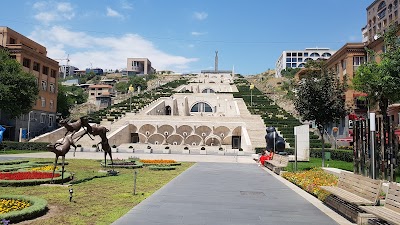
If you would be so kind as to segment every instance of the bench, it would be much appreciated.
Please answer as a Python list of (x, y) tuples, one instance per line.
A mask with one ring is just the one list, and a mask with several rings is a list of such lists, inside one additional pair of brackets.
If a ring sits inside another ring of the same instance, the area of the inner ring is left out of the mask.
[(380, 180), (376, 180), (366, 177), (348, 172), (341, 172), (337, 186), (320, 186), (321, 189), (331, 193), (325, 200), (325, 204), (326, 204), (340, 213), (351, 221), (359, 223), (360, 220), (364, 220), (366, 216), (364, 211), (359, 206), (371, 206), (379, 204), (379, 196), (381, 189), (382, 183)]
[(388, 193), (387, 193), (384, 206), (360, 206), (360, 208), (364, 210), (368, 213), (372, 214), (379, 218), (392, 224), (400, 225), (400, 188), (399, 184), (394, 183), (390, 183), (389, 186)]
[(264, 162), (264, 166), (266, 167), (277, 174), (280, 174), (280, 171), (288, 166), (289, 158), (288, 156), (278, 155), (280, 154), (274, 154), (272, 160), (267, 160)]

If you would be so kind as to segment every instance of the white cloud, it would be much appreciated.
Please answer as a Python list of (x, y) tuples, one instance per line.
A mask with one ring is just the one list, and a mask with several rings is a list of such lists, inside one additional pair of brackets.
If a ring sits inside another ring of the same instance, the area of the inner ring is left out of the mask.
[(193, 44), (189, 44), (188, 47), (190, 48), (194, 48), (196, 46)]
[(205, 12), (194, 12), (194, 14), (193, 14), (195, 19), (201, 20), (205, 20), (208, 16), (209, 15)]
[(129, 10), (133, 9), (133, 4), (126, 0), (121, 0), (121, 4), (123, 9), (128, 9)]
[(114, 10), (109, 7), (107, 7), (107, 16), (112, 17), (124, 18), (123, 17), (121, 14)]
[(196, 36), (206, 35), (208, 33), (206, 32), (198, 32), (195, 31), (191, 32), (191, 35)]
[[(154, 68), (158, 70), (163, 70), (167, 69), (177, 71), (188, 68), (190, 63), (199, 60), (196, 58), (188, 58), (181, 56), (171, 55), (156, 48), (153, 43), (136, 34), (127, 34), (117, 37), (104, 37), (92, 36), (83, 32), (75, 32), (60, 26), (54, 26), (46, 30), (38, 28), (31, 33), (30, 38), (47, 47), (48, 57), (55, 59), (60, 59), (65, 58), (69, 53), (70, 64), (81, 69), (89, 68), (91, 64), (95, 67), (99, 67), (105, 69), (111, 69), (126, 68), (126, 64), (127, 58), (134, 57), (142, 57), (149, 58)], [(61, 61), (60, 64), (66, 63)]]
[(40, 1), (33, 4), (33, 9), (36, 11), (34, 17), (37, 20), (43, 23), (48, 24), (55, 21), (70, 20), (75, 16), (74, 9), (70, 3), (68, 2), (43, 1)]

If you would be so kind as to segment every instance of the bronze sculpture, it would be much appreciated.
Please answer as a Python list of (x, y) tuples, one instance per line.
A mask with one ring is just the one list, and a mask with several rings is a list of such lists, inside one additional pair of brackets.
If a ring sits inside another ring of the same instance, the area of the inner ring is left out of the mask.
[(69, 136), (65, 137), (62, 143), (56, 142), (58, 143), (47, 145), (47, 149), (50, 151), (55, 153), (56, 155), (51, 182), (53, 183), (53, 181), (55, 170), (59, 156), (62, 156), (62, 181), (64, 178), (64, 171), (65, 159), (65, 155), (69, 152), (71, 145), (75, 148), (74, 155), (75, 157), (76, 146), (74, 142), (73, 141), (72, 136)]

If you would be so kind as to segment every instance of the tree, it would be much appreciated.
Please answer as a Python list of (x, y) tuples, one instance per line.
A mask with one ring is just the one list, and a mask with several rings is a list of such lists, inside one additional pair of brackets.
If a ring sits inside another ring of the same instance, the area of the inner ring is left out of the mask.
[(22, 65), (15, 60), (10, 58), (8, 51), (0, 48), (0, 110), (8, 114), (11, 118), (15, 118), (21, 115), (26, 114), (31, 110), (35, 104), (38, 97), (39, 89), (34, 75), (23, 71)]
[(117, 91), (123, 93), (127, 93), (129, 86), (130, 85), (126, 82), (119, 82), (115, 84), (115, 87)]
[(84, 92), (82, 88), (75, 86), (65, 86), (60, 83), (59, 83), (58, 87), (57, 106), (57, 112), (61, 113), (63, 117), (68, 117), (70, 114), (69, 110), (71, 109), (74, 104), (81, 104), (86, 102), (88, 98), (88, 93)]
[(142, 78), (144, 77), (139, 76), (135, 76), (131, 78), (130, 77), (129, 85), (127, 86), (131, 85), (136, 89), (134, 90), (138, 90), (139, 85), (140, 86), (142, 91), (147, 89), (147, 83), (145, 79)]
[(346, 115), (344, 94), (345, 90), (344, 86), (333, 74), (328, 72), (324, 67), (320, 70), (313, 69), (306, 72), (306, 78), (299, 83), (297, 87), (297, 94), (294, 101), (295, 109), (297, 110), (304, 120), (308, 120), (310, 121), (314, 120), (320, 132), (322, 144), (322, 166), (325, 166), (325, 148), (324, 150), (325, 141), (323, 137), (326, 127), (330, 124), (337, 121)]
[[(383, 133), (382, 140), (386, 139), (389, 129), (389, 119), (387, 113), (389, 104), (394, 103), (400, 100), (400, 41), (396, 34), (399, 31), (398, 26), (391, 25), (386, 31), (384, 35), (383, 34), (385, 49), (386, 51), (380, 55), (376, 55), (376, 53), (371, 50), (367, 49), (368, 55), (370, 56), (366, 63), (361, 65), (356, 72), (356, 74), (353, 79), (353, 83), (354, 89), (368, 94), (367, 98), (373, 103), (378, 103), (379, 109), (383, 117)], [(385, 144), (384, 149), (381, 149), (383, 156), (382, 160), (387, 160), (388, 153), (384, 151), (390, 151), (385, 141), (381, 142)], [(375, 56), (382, 58), (379, 63), (375, 61)]]

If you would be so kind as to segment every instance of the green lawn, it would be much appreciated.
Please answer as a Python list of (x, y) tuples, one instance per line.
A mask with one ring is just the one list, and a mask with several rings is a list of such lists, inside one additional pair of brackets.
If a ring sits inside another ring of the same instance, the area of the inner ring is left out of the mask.
[[(100, 161), (92, 160), (68, 159), (69, 165), (66, 166), (66, 170), (75, 173), (75, 180), (84, 180), (84, 182), (72, 185), (74, 193), (73, 202), (69, 202), (69, 187), (51, 186), (7, 187), (0, 187), (0, 193), (5, 194), (18, 194), (31, 195), (47, 199), (50, 210), (48, 214), (42, 218), (28, 222), (33, 225), (72, 224), (110, 224), (122, 216), (139, 203), (148, 197), (175, 177), (194, 164), (192, 163), (184, 163), (175, 170), (167, 171), (153, 171), (146, 168), (137, 169), (137, 195), (133, 196), (133, 178), (134, 170), (118, 168), (119, 175), (100, 178), (90, 180), (91, 177), (99, 175)], [(44, 160), (32, 159), (32, 161), (49, 161), (48, 159)]]
[[(347, 162), (336, 160), (326, 160), (325, 163), (325, 167), (328, 167), (337, 168), (349, 171), (353, 171), (353, 163), (351, 162)], [(308, 170), (317, 167), (322, 167), (322, 159), (320, 158), (310, 158), (310, 161), (308, 162), (298, 162), (297, 165), (298, 170), (302, 171), (303, 170)], [(288, 171), (292, 172), (294, 168), (294, 162), (289, 162), (287, 169)]]

